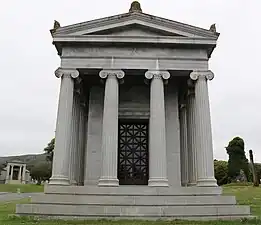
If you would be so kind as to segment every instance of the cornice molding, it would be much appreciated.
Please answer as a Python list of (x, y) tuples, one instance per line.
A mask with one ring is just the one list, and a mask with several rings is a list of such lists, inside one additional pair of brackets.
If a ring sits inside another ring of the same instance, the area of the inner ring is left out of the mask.
[(218, 39), (219, 34), (203, 28), (198, 27), (183, 23), (152, 15), (143, 13), (131, 12), (133, 13), (126, 13), (108, 17), (93, 20), (75, 24), (58, 28), (54, 33), (54, 36), (62, 34), (66, 34), (68, 35), (77, 33), (82, 35), (84, 34), (88, 34), (104, 30), (112, 29), (117, 27), (129, 25), (134, 24), (138, 24), (148, 26), (153, 28), (157, 28), (160, 30), (170, 32), (174, 34), (178, 32), (181, 36), (189, 36), (211, 38)]

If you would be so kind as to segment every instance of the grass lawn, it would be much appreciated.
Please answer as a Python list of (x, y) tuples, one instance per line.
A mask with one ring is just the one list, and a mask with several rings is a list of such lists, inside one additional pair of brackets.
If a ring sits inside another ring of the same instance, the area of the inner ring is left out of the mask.
[(20, 188), (20, 192), (23, 193), (29, 193), (42, 192), (44, 191), (44, 187), (43, 185), (29, 184), (17, 184), (19, 185), (13, 184), (0, 184), (0, 192), (5, 192), (16, 193), (18, 188), (19, 190)]
[[(0, 225), (16, 225), (20, 224), (31, 225), (35, 224), (42, 225), (56, 225), (63, 224), (63, 225), (72, 224), (70, 225), (76, 224), (80, 225), (87, 224), (112, 225), (224, 225), (257, 224), (261, 224), (261, 220), (257, 219), (252, 220), (232, 221), (213, 221), (209, 222), (179, 221), (138, 221), (132, 220), (110, 221), (105, 220), (89, 221), (69, 221), (47, 220), (47, 221), (30, 218), (22, 218), (7, 216), (10, 214), (14, 214), (15, 210), (15, 205), (18, 203), (25, 203), (29, 202), (29, 199), (25, 199), (13, 202), (5, 203), (0, 203)], [(261, 218), (261, 187), (257, 188), (250, 186), (237, 186), (229, 185), (224, 187), (224, 195), (235, 195), (239, 204), (250, 205), (252, 210), (253, 215), (255, 215)]]

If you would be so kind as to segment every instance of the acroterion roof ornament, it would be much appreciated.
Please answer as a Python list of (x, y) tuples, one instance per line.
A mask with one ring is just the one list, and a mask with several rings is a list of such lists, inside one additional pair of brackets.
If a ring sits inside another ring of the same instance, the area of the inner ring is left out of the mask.
[(141, 6), (139, 2), (137, 1), (133, 1), (129, 10), (129, 12), (142, 12)]

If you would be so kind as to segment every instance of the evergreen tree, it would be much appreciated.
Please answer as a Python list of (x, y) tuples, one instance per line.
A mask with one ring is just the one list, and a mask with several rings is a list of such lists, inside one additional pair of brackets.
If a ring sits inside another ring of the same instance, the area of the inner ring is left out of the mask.
[(55, 145), (55, 138), (53, 138), (48, 144), (46, 148), (44, 148), (44, 150), (47, 155), (46, 157), (47, 161), (51, 161), (52, 163), (53, 159), (53, 152)]
[(248, 161), (245, 154), (244, 145), (244, 141), (243, 139), (239, 137), (236, 137), (231, 140), (226, 148), (227, 154), (229, 155), (228, 166), (228, 176), (230, 180), (235, 180), (236, 177), (240, 175), (240, 170), (243, 170), (245, 175), (248, 180), (249, 178), (249, 166)]

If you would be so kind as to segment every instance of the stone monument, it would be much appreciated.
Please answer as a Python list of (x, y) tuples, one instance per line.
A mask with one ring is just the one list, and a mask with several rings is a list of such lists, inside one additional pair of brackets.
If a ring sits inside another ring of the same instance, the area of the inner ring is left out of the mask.
[(112, 218), (171, 219), (225, 219), (250, 217), (250, 206), (237, 206), (235, 196), (221, 196), (222, 188), (218, 187), (214, 175), (213, 154), (210, 111), (208, 91), (208, 82), (214, 78), (214, 74), (209, 68), (208, 62), (215, 47), (219, 36), (214, 25), (209, 29), (204, 29), (143, 13), (139, 3), (135, 1), (127, 13), (67, 26), (62, 26), (56, 20), (52, 31), (53, 43), (61, 59), (61, 65), (54, 73), (61, 80), (52, 175), (50, 182), (45, 188), (45, 195), (32, 197), (32, 204), (17, 205), (16, 211), (18, 215), (40, 215), (65, 218)]
[(26, 169), (26, 165), (24, 162), (16, 160), (15, 160), (8, 162), (6, 167), (1, 171), (1, 174), (0, 179), (1, 183), (10, 184), (24, 184), (29, 183), (31, 179), (30, 172)]

